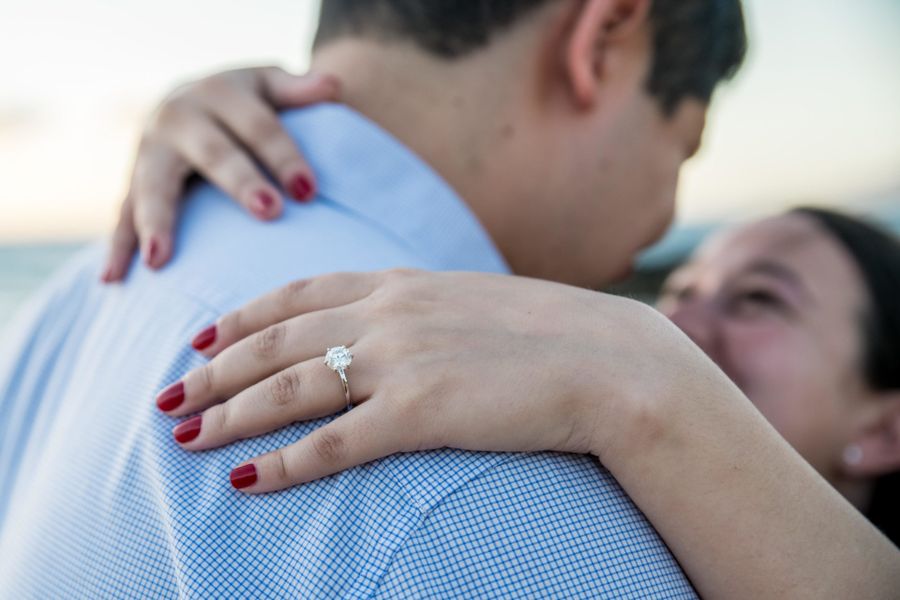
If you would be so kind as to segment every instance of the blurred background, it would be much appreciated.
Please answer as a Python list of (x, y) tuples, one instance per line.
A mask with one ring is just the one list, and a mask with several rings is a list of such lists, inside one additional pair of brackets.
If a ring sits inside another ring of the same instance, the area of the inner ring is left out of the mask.
[[(318, 0), (194, 0), (187, 2), (172, 0), (31, 0), (27, 2), (0, 0), (0, 326), (8, 321), (30, 292), (79, 246), (103, 236), (112, 225), (124, 191), (141, 125), (160, 99), (177, 84), (215, 70), (258, 64), (278, 64), (292, 70), (306, 69), (318, 6)], [(708, 232), (727, 223), (762, 215), (799, 203), (825, 204), (867, 214), (900, 231), (900, 1), (890, 0), (745, 0), (751, 47), (748, 62), (736, 80), (716, 96), (702, 152), (687, 165), (679, 192), (679, 220), (671, 235), (644, 256), (638, 276), (625, 290), (643, 295)]]

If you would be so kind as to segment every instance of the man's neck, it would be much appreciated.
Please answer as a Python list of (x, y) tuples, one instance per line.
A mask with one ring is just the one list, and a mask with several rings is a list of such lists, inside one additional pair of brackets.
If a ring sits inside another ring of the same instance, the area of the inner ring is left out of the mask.
[[(529, 271), (518, 241), (521, 237), (513, 203), (532, 192), (526, 189), (517, 189), (520, 184), (503, 164), (513, 159), (517, 116), (514, 109), (521, 104), (511, 97), (517, 90), (504, 89), (496, 82), (509, 80), (508, 74), (491, 73), (489, 69), (472, 68), (463, 61), (448, 61), (434, 58), (403, 44), (389, 44), (359, 39), (333, 41), (315, 52), (312, 69), (336, 75), (342, 82), (342, 101), (378, 124), (416, 153), (441, 175), (466, 202), (479, 219), (515, 272)], [(502, 64), (502, 61), (484, 61), (488, 64)]]

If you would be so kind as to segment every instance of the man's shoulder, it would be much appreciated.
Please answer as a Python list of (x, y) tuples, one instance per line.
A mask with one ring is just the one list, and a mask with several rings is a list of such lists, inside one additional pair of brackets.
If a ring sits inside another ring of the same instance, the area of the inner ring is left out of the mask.
[(275, 222), (260, 222), (252, 218), (215, 188), (205, 183), (193, 189), (187, 197), (176, 241), (176, 252), (171, 263), (158, 273), (151, 273), (140, 267), (135, 275), (133, 284), (139, 286), (162, 285), (189, 295), (213, 300), (212, 304), (226, 310), (294, 280), (330, 272), (378, 270), (395, 267), (436, 268), (399, 239), (323, 198), (309, 205), (288, 204), (282, 216)]
[(480, 453), (450, 450), (394, 456), (386, 466), (419, 514), (419, 522), (397, 554), (380, 588), (385, 594), (439, 596), (451, 593), (468, 596), (523, 595), (526, 589), (537, 595), (594, 595), (618, 590), (629, 597), (663, 592), (668, 597), (695, 598), (693, 590), (674, 558), (649, 522), (612, 477), (593, 457), (558, 453)]
[(476, 452), (452, 449), (443, 449), (426, 452), (402, 454), (387, 458), (383, 465), (410, 502), (424, 515), (442, 513), (461, 503), (469, 510), (479, 510), (479, 506), (495, 508), (501, 504), (519, 509), (527, 506), (532, 513), (539, 506), (557, 505), (565, 511), (580, 510), (599, 513), (608, 511), (629, 512), (628, 517), (643, 523), (647, 521), (608, 471), (592, 456), (548, 452), (514, 453)]

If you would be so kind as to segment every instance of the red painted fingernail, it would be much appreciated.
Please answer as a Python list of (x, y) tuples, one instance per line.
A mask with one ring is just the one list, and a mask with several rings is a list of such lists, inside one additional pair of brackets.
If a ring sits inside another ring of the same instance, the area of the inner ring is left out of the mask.
[(198, 351), (202, 351), (210, 346), (215, 342), (217, 335), (217, 330), (216, 325), (211, 325), (195, 336), (191, 343), (193, 348)]
[(151, 238), (149, 243), (146, 257), (146, 261), (147, 265), (153, 267), (156, 263), (156, 259), (158, 255), (159, 250), (159, 246), (158, 242), (155, 238)]
[(197, 415), (182, 422), (173, 429), (173, 434), (176, 440), (180, 443), (187, 443), (197, 438), (201, 429), (202, 419), (202, 415)]
[(112, 282), (112, 266), (108, 266), (104, 271), (101, 277), (101, 281), (107, 284)]
[(255, 465), (251, 463), (233, 469), (230, 474), (230, 480), (232, 485), (237, 489), (243, 489), (252, 485), (257, 482), (257, 473)]
[(267, 191), (261, 191), (256, 194), (257, 205), (257, 209), (262, 212), (268, 212), (275, 205), (276, 201), (275, 197)]
[(160, 410), (167, 412), (174, 410), (183, 403), (185, 397), (184, 388), (184, 383), (180, 381), (173, 384), (160, 393), (157, 398), (157, 404)]
[(298, 200), (304, 202), (311, 200), (313, 196), (313, 187), (309, 179), (303, 175), (297, 175), (291, 180), (290, 187), (290, 191), (293, 197)]

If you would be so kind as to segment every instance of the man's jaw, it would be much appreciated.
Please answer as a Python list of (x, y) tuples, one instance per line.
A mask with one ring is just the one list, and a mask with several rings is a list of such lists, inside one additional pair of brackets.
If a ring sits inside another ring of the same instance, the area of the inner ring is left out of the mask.
[(630, 278), (634, 273), (635, 269), (633, 260), (628, 260), (616, 272), (614, 276), (610, 278), (610, 284), (620, 283)]

